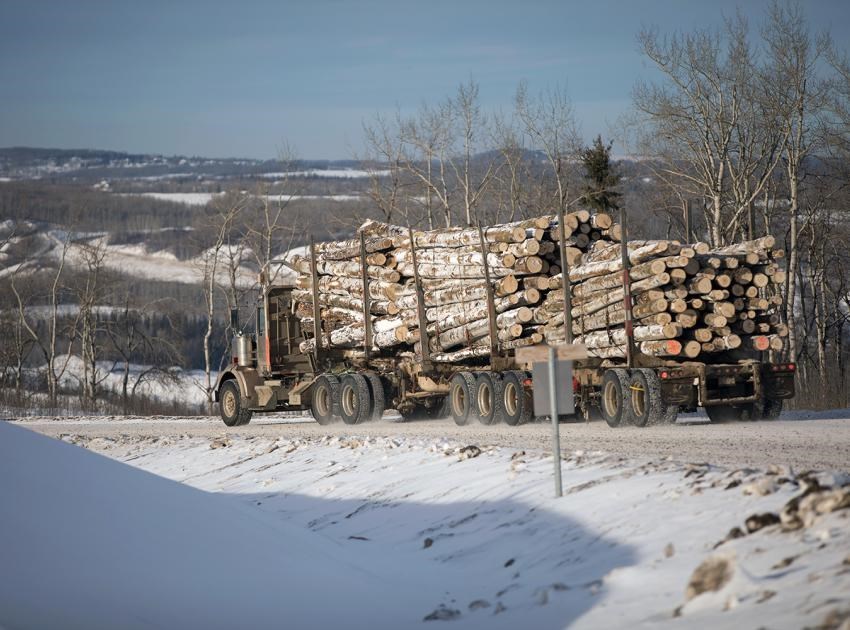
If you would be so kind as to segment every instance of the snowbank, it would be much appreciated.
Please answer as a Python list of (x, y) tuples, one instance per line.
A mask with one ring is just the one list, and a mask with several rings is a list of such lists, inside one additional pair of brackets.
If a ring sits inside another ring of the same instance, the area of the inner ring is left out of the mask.
[[(626, 459), (599, 453), (573, 452), (564, 463), (564, 498), (552, 498), (551, 459), (542, 453), (421, 439), (345, 437), (290, 439), (281, 425), (281, 438), (237, 437), (224, 431), (216, 438), (79, 439), (82, 444), (139, 467), (210, 492), (300, 531), (323, 537), (332, 548), (346, 551), (356, 566), (415, 591), (415, 599), (398, 601), (394, 587), (363, 601), (363, 607), (383, 607), (380, 627), (407, 627), (426, 620), (452, 619), (452, 628), (564, 628), (665, 627), (737, 628), (818, 626), (829, 614), (850, 614), (850, 575), (844, 559), (850, 555), (849, 509), (829, 514), (798, 530), (784, 531), (774, 523), (747, 535), (745, 521), (752, 515), (774, 514), (800, 493), (804, 478), (780, 467), (768, 472)], [(723, 567), (722, 578), (709, 588), (711, 574), (694, 583), (695, 570), (708, 560)], [(824, 475), (824, 483), (847, 483), (847, 475)], [(327, 587), (327, 601), (337, 605), (336, 589)], [(745, 530), (728, 537), (733, 527)], [(318, 618), (310, 627), (324, 626)]]
[(396, 575), (389, 579), (364, 571), (343, 547), (333, 541), (236, 502), (165, 479), (5, 423), (0, 423), (0, 503), (5, 507), (0, 522), (0, 626), (43, 628), (273, 628), (410, 626), (419, 615), (410, 605), (413, 584)]

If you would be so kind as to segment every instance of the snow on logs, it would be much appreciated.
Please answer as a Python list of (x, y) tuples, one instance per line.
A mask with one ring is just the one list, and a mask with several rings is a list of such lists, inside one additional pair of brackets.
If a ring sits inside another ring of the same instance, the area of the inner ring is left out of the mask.
[[(462, 228), (410, 232), (407, 228), (371, 221), (364, 223), (355, 239), (315, 244), (323, 347), (330, 348), (362, 349), (366, 336), (362, 254), (365, 250), (365, 270), (373, 350), (381, 353), (422, 352), (422, 340), (427, 336), (429, 357), (436, 362), (463, 363), (489, 356), (492, 346), (485, 268), (490, 279), (495, 310), (496, 345), (500, 351), (564, 338), (564, 282), (558, 241), (562, 231), (556, 216), (545, 216), (482, 229)], [(742, 352), (781, 350), (788, 332), (779, 315), (780, 295), (777, 287), (785, 282), (785, 273), (779, 266), (784, 255), (771, 236), (712, 249), (705, 243), (684, 244), (670, 240), (637, 240), (627, 243), (633, 310), (635, 348), (643, 354), (658, 357), (711, 361), (732, 360)], [(572, 303), (574, 341), (586, 345), (589, 355), (615, 362), (623, 359), (626, 347), (621, 231), (608, 214), (582, 211), (566, 214), (563, 228)], [(293, 297), (307, 339), (301, 351), (312, 351), (315, 343), (312, 276), (310, 257), (296, 256), (287, 263), (299, 273)], [(414, 279), (418, 274), (423, 301), (421, 317)], [(424, 321), (426, 335), (421, 334), (419, 321)]]

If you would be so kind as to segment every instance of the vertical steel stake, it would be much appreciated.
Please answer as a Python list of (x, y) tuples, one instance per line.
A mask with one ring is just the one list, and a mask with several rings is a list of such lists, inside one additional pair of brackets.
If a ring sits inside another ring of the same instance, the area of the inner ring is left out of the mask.
[(373, 341), (372, 334), (371, 311), (369, 288), (369, 281), (367, 269), (365, 238), (361, 231), (360, 236), (361, 275), (363, 290), (364, 337), (364, 353), (367, 360), (370, 358)]
[(420, 333), (420, 343), (422, 358), (422, 366), (426, 371), (430, 371), (431, 367), (429, 341), (427, 330), (427, 320), (425, 310), (424, 293), (418, 269), (415, 241), (413, 230), (410, 226), (408, 229), (410, 243), (411, 255), (417, 299), (417, 308)]
[(555, 362), (556, 358), (555, 348), (549, 345), (548, 352), (548, 369), (550, 404), (550, 414), (552, 425), (553, 456), (554, 462), (555, 488), (555, 498), (562, 497), (561, 456), (559, 430), (559, 417), (557, 405), (557, 390)]
[(479, 223), (478, 228), (481, 251), (483, 258), (484, 273), (488, 312), (488, 319), (491, 351), (490, 358), (491, 368), (495, 369), (494, 362), (498, 357), (500, 350), (497, 333), (495, 304), (488, 263), (488, 249), (485, 242), (484, 233)]
[(563, 291), (564, 291), (563, 303), (565, 334), (565, 341), (568, 345), (573, 343), (572, 306), (571, 284), (569, 278), (569, 266), (567, 260), (565, 239), (566, 241), (565, 209), (561, 207), (559, 215), (560, 238), (559, 243)]
[(634, 368), (634, 342), (633, 337), (634, 333), (633, 326), (632, 300), (631, 291), (630, 268), (631, 267), (628, 249), (628, 235), (626, 215), (624, 208), (620, 207), (621, 240), (622, 272), (624, 295), (623, 301), (625, 314), (625, 318), (624, 325), (626, 337), (626, 350), (627, 368)]
[(314, 351), (315, 366), (317, 371), (321, 370), (322, 331), (319, 294), (317, 264), (314, 239), (311, 235), (309, 244), (310, 246), (310, 257), (313, 303), (314, 329), (315, 346)]

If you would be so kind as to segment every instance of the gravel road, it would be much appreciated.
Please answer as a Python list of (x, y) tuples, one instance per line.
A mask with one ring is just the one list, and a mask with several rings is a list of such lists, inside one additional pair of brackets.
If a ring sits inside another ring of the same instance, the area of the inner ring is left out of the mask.
[[(712, 425), (704, 422), (692, 422), (643, 428), (627, 427), (613, 430), (603, 422), (579, 423), (563, 423), (560, 427), (562, 451), (602, 451), (627, 457), (652, 458), (670, 458), (675, 461), (698, 463), (706, 462), (721, 466), (764, 468), (772, 464), (789, 465), (799, 472), (810, 469), (840, 471), (850, 471), (850, 412), (843, 410), (816, 414), (810, 418), (781, 419), (777, 421)], [(224, 435), (300, 438), (307, 439), (328, 435), (399, 436), (427, 439), (445, 438), (478, 445), (496, 445), (520, 449), (551, 450), (551, 425), (543, 423), (514, 427), (473, 425), (459, 428), (450, 420), (405, 422), (388, 415), (382, 421), (353, 427), (340, 424), (321, 427), (310, 419), (279, 416), (256, 416), (249, 426), (228, 429), (218, 418), (103, 418), (97, 417), (12, 419), (14, 423), (54, 437), (69, 434), (107, 438), (167, 436), (213, 437)]]

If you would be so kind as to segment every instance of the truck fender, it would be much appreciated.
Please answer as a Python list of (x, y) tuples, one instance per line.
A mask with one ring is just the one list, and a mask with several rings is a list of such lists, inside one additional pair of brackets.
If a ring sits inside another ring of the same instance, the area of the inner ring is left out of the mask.
[(219, 403), (219, 393), (221, 385), (228, 380), (235, 380), (239, 387), (242, 397), (250, 401), (252, 406), (256, 406), (257, 402), (257, 395), (254, 387), (262, 384), (262, 380), (256, 370), (249, 368), (228, 368), (220, 373), (217, 379), (214, 390), (214, 401)]

